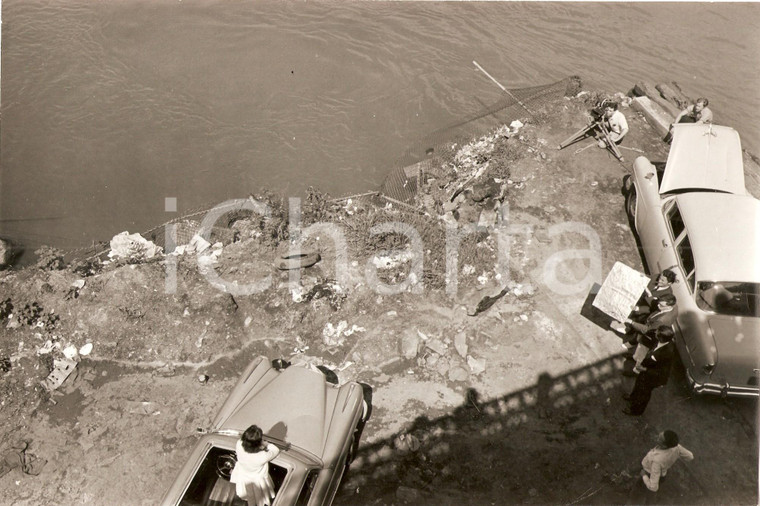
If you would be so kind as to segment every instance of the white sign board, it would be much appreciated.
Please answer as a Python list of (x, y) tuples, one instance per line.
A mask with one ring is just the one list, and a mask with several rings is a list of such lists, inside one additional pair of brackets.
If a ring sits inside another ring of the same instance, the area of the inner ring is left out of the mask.
[(629, 316), (650, 280), (646, 275), (620, 262), (616, 262), (607, 276), (594, 300), (592, 305), (616, 320), (623, 321)]

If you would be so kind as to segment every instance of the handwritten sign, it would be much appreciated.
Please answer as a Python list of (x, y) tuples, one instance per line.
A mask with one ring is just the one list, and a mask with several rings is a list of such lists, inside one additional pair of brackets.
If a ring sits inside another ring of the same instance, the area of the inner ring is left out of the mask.
[(623, 321), (629, 316), (650, 280), (646, 275), (620, 262), (616, 262), (607, 276), (594, 300), (592, 305), (618, 321)]

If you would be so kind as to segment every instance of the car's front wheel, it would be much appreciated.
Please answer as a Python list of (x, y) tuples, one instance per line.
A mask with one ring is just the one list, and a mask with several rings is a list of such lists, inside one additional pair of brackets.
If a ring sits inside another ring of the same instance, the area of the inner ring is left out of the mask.
[(635, 221), (635, 217), (637, 198), (637, 194), (635, 186), (631, 185), (626, 195), (625, 202), (626, 213), (632, 222)]

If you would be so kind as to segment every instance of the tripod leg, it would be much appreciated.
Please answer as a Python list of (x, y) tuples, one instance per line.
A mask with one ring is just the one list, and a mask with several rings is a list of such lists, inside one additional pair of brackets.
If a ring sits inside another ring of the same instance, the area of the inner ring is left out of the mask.
[(577, 132), (561, 143), (557, 148), (561, 150), (571, 144), (591, 135), (594, 128), (596, 128), (596, 124), (592, 124), (585, 127)]
[(612, 140), (606, 127), (602, 124), (600, 127), (604, 141), (609, 149), (613, 154), (620, 162), (624, 161), (622, 154), (613, 140)]

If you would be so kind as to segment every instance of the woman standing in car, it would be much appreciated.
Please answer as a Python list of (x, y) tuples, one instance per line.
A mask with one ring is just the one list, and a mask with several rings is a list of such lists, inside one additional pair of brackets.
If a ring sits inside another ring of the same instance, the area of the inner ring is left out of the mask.
[(279, 455), (280, 450), (273, 444), (264, 442), (262, 430), (257, 425), (251, 425), (243, 434), (236, 444), (236, 450), (237, 462), (230, 476), (230, 482), (236, 484), (236, 494), (247, 502), (249, 506), (270, 506), (275, 496), (274, 485), (269, 473), (268, 463)]

